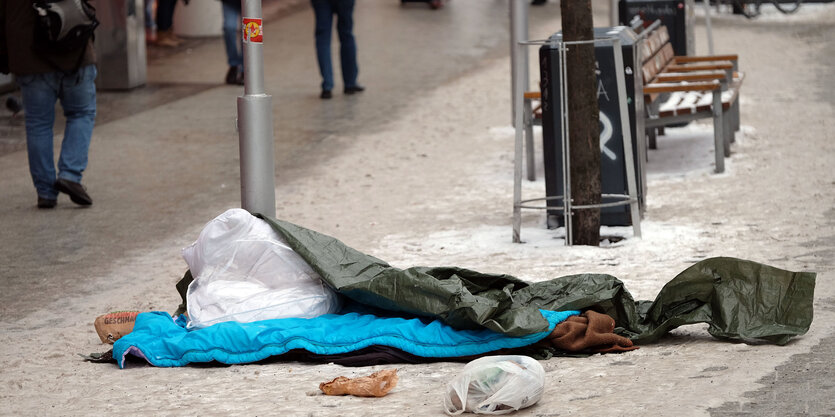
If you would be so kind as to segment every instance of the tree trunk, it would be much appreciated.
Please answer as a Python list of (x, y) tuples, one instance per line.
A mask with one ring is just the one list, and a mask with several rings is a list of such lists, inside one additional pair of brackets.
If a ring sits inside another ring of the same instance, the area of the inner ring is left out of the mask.
[[(571, 194), (573, 205), (600, 204), (601, 199), (601, 181), (599, 128), (599, 115), (596, 70), (593, 44), (569, 45), (566, 60), (569, 127)], [(561, 8), (563, 40), (568, 41), (593, 40), (593, 26), (591, 0), (562, 0)], [(600, 216), (600, 209), (579, 209), (574, 211), (572, 219), (573, 244), (599, 246)]]

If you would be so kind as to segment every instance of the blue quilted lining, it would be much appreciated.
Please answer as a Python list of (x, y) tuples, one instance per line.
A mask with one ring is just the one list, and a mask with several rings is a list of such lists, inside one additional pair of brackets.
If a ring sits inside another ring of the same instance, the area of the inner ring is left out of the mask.
[(144, 358), (152, 365), (160, 367), (177, 367), (191, 363), (216, 361), (228, 364), (237, 364), (255, 362), (296, 349), (304, 349), (315, 354), (342, 354), (375, 345), (390, 346), (421, 357), (450, 357), (476, 355), (501, 349), (527, 346), (545, 338), (557, 324), (572, 315), (579, 315), (580, 311), (566, 311), (560, 312), (540, 310), (549, 323), (549, 330), (521, 337), (510, 337), (488, 330), (457, 330), (437, 320), (431, 321), (393, 317), (381, 317), (364, 313), (330, 314), (310, 319), (294, 318), (267, 320), (249, 323), (226, 322), (190, 331), (185, 328), (185, 318), (181, 315), (176, 321), (166, 312), (141, 313), (137, 317), (133, 331), (115, 342), (113, 353), (120, 367), (124, 368), (126, 355), (130, 354)]

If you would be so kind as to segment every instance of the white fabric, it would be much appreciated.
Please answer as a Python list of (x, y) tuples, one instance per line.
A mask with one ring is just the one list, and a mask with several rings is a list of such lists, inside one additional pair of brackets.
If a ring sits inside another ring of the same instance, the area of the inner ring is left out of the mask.
[(183, 249), (183, 256), (194, 278), (187, 291), (188, 328), (203, 327), (226, 321), (249, 322), (268, 319), (297, 317), (310, 318), (336, 312), (340, 306), (338, 295), (323, 283), (319, 275), (296, 253), (285, 242), (267, 223), (242, 209), (230, 209), (208, 223), (193, 244)]

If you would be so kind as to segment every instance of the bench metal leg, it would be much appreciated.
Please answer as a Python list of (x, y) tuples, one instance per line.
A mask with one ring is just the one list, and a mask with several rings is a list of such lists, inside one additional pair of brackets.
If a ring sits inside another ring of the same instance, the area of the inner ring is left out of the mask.
[(650, 129), (646, 129), (647, 139), (648, 137), (648, 145), (649, 149), (657, 149), (657, 141), (656, 128), (648, 128)]
[(712, 107), (714, 131), (715, 159), (715, 172), (720, 173), (724, 172), (725, 142), (723, 133), (724, 129), (721, 93), (720, 89), (713, 92), (713, 103)]
[(732, 126), (732, 118), (728, 112), (723, 112), (723, 149), (725, 157), (729, 157), (731, 152), (730, 147), (730, 143), (733, 141), (734, 133)]
[(530, 181), (536, 181), (534, 148), (533, 125), (533, 114), (531, 102), (530, 100), (525, 100), (524, 105), (524, 123), (526, 162), (527, 179)]
[[(731, 106), (730, 112), (732, 119), (732, 123), (733, 131), (735, 132), (740, 130), (740, 117), (739, 98), (737, 98)], [(731, 141), (733, 142), (734, 137)]]

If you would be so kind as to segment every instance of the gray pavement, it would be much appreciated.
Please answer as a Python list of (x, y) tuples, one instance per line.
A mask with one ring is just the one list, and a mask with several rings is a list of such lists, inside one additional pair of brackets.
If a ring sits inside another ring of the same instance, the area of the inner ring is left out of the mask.
[[(743, 92), (742, 122), (758, 132), (735, 146), (728, 175), (651, 180), (644, 242), (600, 251), (560, 248), (544, 242), (484, 248), (479, 239), (495, 227), (510, 240), (511, 142), (496, 138), (509, 123), (508, 29), (506, 0), (454, 0), (436, 12), (418, 3), (403, 7), (396, 0), (363, 0), (357, 4), (356, 20), (361, 82), (369, 89), (361, 95), (343, 97), (338, 80), (334, 100), (321, 102), (313, 42), (313, 18), (306, 1), (274, 1), (266, 3), (266, 86), (274, 101), (278, 215), (336, 236), (353, 246), (402, 265), (448, 263), (531, 278), (600, 271), (619, 276), (643, 298), (651, 297), (664, 281), (696, 259), (717, 255), (746, 257), (789, 269), (819, 271), (816, 317), (811, 333), (783, 348), (717, 343), (698, 330), (681, 331), (655, 347), (645, 347), (630, 356), (602, 356), (582, 362), (547, 361), (548, 383), (562, 391), (522, 415), (775, 415), (834, 415), (832, 375), (835, 304), (835, 227), (832, 124), (835, 90), (835, 14), (828, 8), (819, 16), (780, 21), (748, 21), (720, 15), (713, 20), (719, 53), (739, 53), (748, 76)], [(431, 390), (459, 369), (454, 366), (402, 367), (400, 396), (378, 403), (316, 397), (294, 384), (325, 380), (326, 371), (348, 373), (330, 366), (272, 365), (250, 367), (117, 370), (80, 362), (74, 354), (103, 350), (90, 326), (95, 316), (114, 309), (173, 310), (178, 302), (173, 286), (185, 269), (178, 250), (192, 242), (204, 223), (224, 210), (240, 204), (238, 146), (234, 129), (235, 101), (242, 88), (222, 85), (226, 67), (221, 39), (193, 39), (177, 50), (151, 50), (148, 86), (129, 92), (102, 92), (85, 183), (96, 203), (82, 210), (63, 197), (54, 211), (37, 210), (27, 167), (20, 121), (0, 113), (0, 312), (1, 415), (85, 415), (95, 411), (111, 414), (144, 415), (435, 415), (440, 413)], [(531, 34), (540, 38), (559, 29), (559, 4), (551, 2), (531, 12)], [(685, 229), (672, 256), (656, 237), (680, 227)], [(607, 1), (594, 1), (596, 23), (608, 24)], [(522, 237), (535, 235), (536, 217), (528, 215)], [(697, 43), (705, 38), (701, 19), (697, 20)], [(57, 388), (49, 392), (39, 389), (47, 380)], [(203, 379), (223, 387), (202, 387)], [(253, 405), (235, 408), (240, 398)]]

